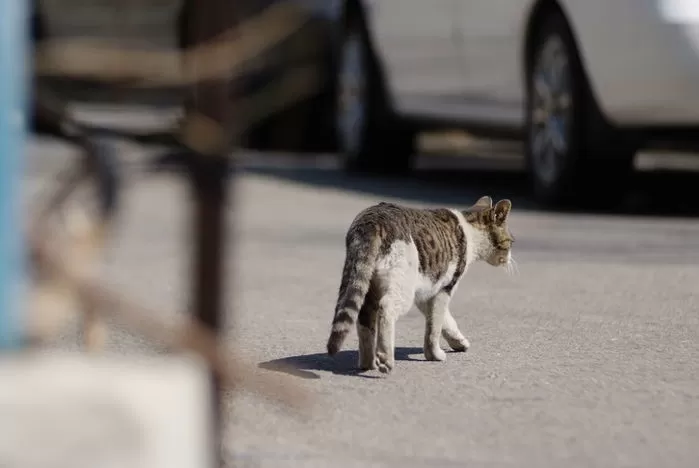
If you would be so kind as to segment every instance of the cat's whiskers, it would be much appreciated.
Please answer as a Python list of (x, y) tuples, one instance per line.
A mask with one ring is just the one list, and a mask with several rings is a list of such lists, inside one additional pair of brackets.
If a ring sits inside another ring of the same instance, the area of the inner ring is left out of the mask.
[(510, 255), (508, 261), (505, 266), (506, 271), (508, 275), (518, 275), (519, 273), (519, 268), (517, 263), (513, 256)]

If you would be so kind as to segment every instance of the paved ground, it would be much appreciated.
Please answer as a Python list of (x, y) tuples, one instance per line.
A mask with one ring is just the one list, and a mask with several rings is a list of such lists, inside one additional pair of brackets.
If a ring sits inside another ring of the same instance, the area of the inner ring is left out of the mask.
[[(522, 190), (521, 176), (479, 171), (424, 172), (407, 180), (345, 177), (328, 163), (290, 164), (249, 156), (236, 193), (236, 256), (228, 299), (234, 299), (237, 314), (228, 334), (250, 359), (267, 368), (283, 361), (299, 369), (290, 377), (318, 397), (307, 420), (293, 418), (250, 395), (238, 397), (229, 413), (231, 423), (226, 445), (239, 466), (282, 467), (447, 467), (451, 466), (622, 467), (691, 467), (699, 457), (699, 317), (696, 291), (699, 280), (699, 210), (668, 216), (680, 203), (675, 191), (664, 196), (650, 185), (639, 192), (640, 215), (537, 212)], [(514, 251), (521, 273), (514, 277), (487, 265), (476, 265), (464, 279), (453, 303), (453, 313), (473, 346), (466, 355), (450, 353), (445, 363), (425, 362), (422, 353), (423, 319), (414, 310), (397, 324), (397, 369), (386, 379), (376, 374), (356, 375), (352, 371), (356, 358), (355, 336), (334, 361), (323, 354), (343, 262), (343, 233), (358, 210), (382, 199), (424, 205), (465, 206), (484, 194), (513, 197), (514, 203), (511, 226), (517, 238)], [(133, 181), (107, 270), (108, 281), (151, 305), (183, 309), (187, 295), (184, 217), (185, 192), (168, 178)], [(111, 352), (140, 353), (151, 349), (143, 340), (116, 329), (110, 340)], [(30, 192), (47, 173), (38, 166), (28, 179)], [(683, 185), (686, 194), (696, 186), (696, 177)], [(61, 345), (69, 348), (74, 337), (65, 335)], [(36, 154), (47, 153), (48, 147), (37, 147)]]

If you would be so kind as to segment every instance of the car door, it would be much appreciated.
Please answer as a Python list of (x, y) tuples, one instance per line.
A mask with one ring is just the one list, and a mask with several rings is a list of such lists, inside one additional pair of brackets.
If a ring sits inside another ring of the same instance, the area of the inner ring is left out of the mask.
[(534, 0), (457, 0), (456, 16), (458, 16), (459, 30), (463, 42), (461, 47), (462, 75), (462, 87), (466, 101), (474, 104), (486, 111), (492, 111), (493, 117), (517, 126), (522, 123), (523, 117), (522, 109), (524, 96), (522, 80), (522, 59), (524, 28), (529, 10)]
[(407, 114), (437, 112), (439, 102), (461, 92), (462, 71), (458, 46), (458, 24), (454, 16), (454, 8), (456, 0), (375, 0), (367, 2), (369, 27), (372, 40), (384, 68), (388, 86), (398, 111)]

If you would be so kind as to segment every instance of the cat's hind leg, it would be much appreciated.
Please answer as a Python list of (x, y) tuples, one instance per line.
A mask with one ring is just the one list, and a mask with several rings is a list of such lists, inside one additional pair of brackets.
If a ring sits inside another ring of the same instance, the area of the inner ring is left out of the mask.
[(387, 374), (391, 372), (395, 364), (395, 324), (398, 318), (408, 312), (415, 299), (415, 292), (419, 263), (418, 251), (414, 245), (402, 242), (395, 242), (383, 261), (379, 262), (375, 279), (384, 292), (379, 301), (379, 306), (377, 314), (377, 334), (376, 355), (377, 367), (380, 372)]
[(377, 341), (376, 366), (381, 373), (387, 374), (391, 372), (395, 364), (395, 359), (394, 355), (395, 349), (395, 329), (396, 315), (393, 311), (393, 306), (388, 304), (379, 308), (377, 319)]
[(377, 367), (380, 372), (387, 374), (391, 372), (395, 364), (395, 324), (398, 318), (409, 310), (413, 302), (412, 289), (401, 285), (392, 285), (379, 301), (379, 306), (377, 316), (377, 338), (376, 357)]
[(376, 348), (377, 320), (378, 310), (380, 306), (379, 302), (382, 296), (382, 292), (380, 286), (377, 281), (372, 281), (371, 285), (361, 309), (360, 310), (357, 325), (357, 330), (359, 346), (359, 352), (358, 365), (359, 369), (363, 371), (376, 369)]

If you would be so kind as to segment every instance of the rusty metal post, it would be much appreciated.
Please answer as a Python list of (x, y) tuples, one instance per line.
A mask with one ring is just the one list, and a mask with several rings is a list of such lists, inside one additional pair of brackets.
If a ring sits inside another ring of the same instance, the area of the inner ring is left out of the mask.
[[(231, 150), (229, 136), (231, 117), (230, 83), (228, 77), (222, 76), (218, 78), (195, 82), (186, 99), (186, 114), (181, 126), (180, 141), (190, 150), (187, 165), (192, 191), (193, 288), (192, 306), (195, 317), (218, 337), (224, 312), (224, 290), (226, 247), (231, 240), (225, 228), (226, 204), (229, 186), (229, 174), (230, 160), (227, 153)], [(180, 46), (186, 51), (215, 43), (227, 31), (236, 26), (236, 2), (229, 0), (184, 0)], [(222, 447), (223, 425), (221, 385), (216, 375), (212, 372), (213, 405), (212, 409), (215, 465), (221, 467), (223, 459)], [(207, 58), (196, 55), (184, 63), (185, 72), (196, 73)]]
[[(198, 320), (218, 335), (222, 324), (225, 269), (226, 246), (230, 240), (225, 229), (225, 206), (227, 195), (227, 163), (222, 157), (209, 159), (199, 158), (190, 165), (190, 179), (192, 187), (192, 204), (193, 276), (192, 303), (194, 312)], [(212, 434), (215, 442), (215, 461), (220, 464), (222, 436), (221, 392), (219, 379), (212, 373), (211, 377), (213, 406), (212, 411), (214, 429)]]

